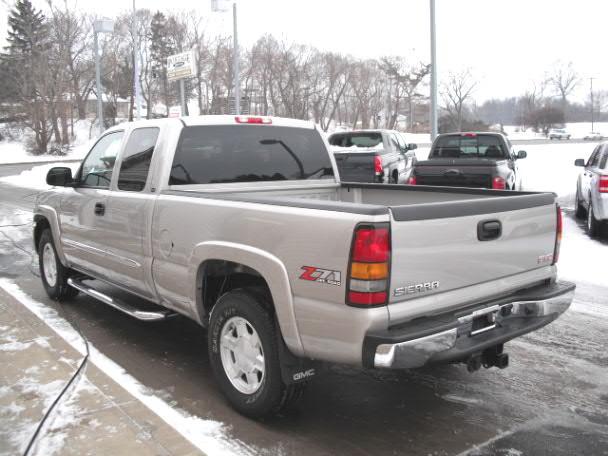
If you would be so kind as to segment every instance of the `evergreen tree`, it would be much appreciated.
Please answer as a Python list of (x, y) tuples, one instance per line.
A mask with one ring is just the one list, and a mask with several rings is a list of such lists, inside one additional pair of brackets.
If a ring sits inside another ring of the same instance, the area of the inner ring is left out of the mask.
[(176, 47), (168, 35), (167, 24), (167, 18), (162, 12), (158, 11), (153, 15), (150, 27), (150, 48), (152, 64), (152, 69), (157, 79), (160, 83), (161, 95), (163, 102), (168, 109), (171, 103), (171, 99), (167, 77), (167, 57), (176, 53)]
[(10, 55), (14, 58), (26, 59), (38, 55), (48, 47), (48, 30), (45, 18), (41, 11), (37, 11), (33, 6), (30, 0), (18, 0), (13, 11), (9, 14), (8, 23), (9, 27), (7, 40), (9, 44), (7, 48)]
[(9, 13), (8, 24), (9, 28), (5, 53), (1, 55), (2, 72), (7, 78), (5, 89), (12, 95), (8, 98), (18, 105), (18, 115), (27, 117), (26, 123), (33, 131), (35, 135), (35, 150), (39, 153), (45, 153), (50, 138), (47, 111), (43, 97), (46, 74), (46, 53), (50, 46), (48, 25), (45, 18), (41, 11), (35, 9), (30, 0), (18, 0), (14, 9)]

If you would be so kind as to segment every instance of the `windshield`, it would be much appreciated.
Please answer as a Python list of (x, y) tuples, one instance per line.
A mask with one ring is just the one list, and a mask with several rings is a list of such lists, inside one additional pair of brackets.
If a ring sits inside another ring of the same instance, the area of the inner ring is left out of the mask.
[(169, 184), (174, 185), (310, 179), (333, 178), (333, 171), (329, 156), (320, 135), (316, 130), (299, 128), (250, 125), (237, 125), (233, 126), (195, 126), (183, 128), (172, 166)]
[(505, 158), (508, 154), (501, 140), (498, 136), (492, 135), (459, 136), (445, 136), (441, 137), (437, 140), (429, 157), (432, 158), (470, 158), (474, 157), (487, 158)]
[(361, 132), (357, 133), (335, 134), (330, 137), (329, 142), (332, 146), (345, 147), (360, 147), (365, 148), (374, 147), (378, 145), (382, 145), (382, 137), (381, 133), (375, 132)]

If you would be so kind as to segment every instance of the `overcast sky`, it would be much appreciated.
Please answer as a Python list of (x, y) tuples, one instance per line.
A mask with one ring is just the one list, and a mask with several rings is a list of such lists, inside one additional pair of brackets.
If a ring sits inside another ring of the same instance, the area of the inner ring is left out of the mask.
[[(436, 0), (438, 68), (441, 80), (448, 72), (470, 68), (478, 84), (475, 96), (477, 100), (521, 94), (534, 80), (539, 81), (556, 61), (571, 62), (583, 80), (577, 89), (576, 98), (583, 99), (589, 94), (589, 77), (595, 77), (594, 88), (608, 89), (608, 60), (605, 49), (608, 0)], [(380, 57), (386, 55), (400, 55), (429, 62), (429, 0), (238, 0), (239, 16), (239, 36), (242, 44), (249, 45), (266, 32), (293, 42), (312, 45), (321, 49), (351, 54), (358, 57)], [(169, 10), (195, 10), (207, 17), (212, 30), (231, 34), (232, 21), (230, 13), (211, 13), (209, 0), (136, 0), (139, 8)], [(130, 0), (67, 0), (69, 4), (93, 14), (112, 16), (129, 8)], [(0, 13), (3, 18), (0, 30), (2, 38), (6, 35), (7, 4), (13, 0), (0, 0), (4, 4)], [(33, 0), (36, 6), (46, 9), (46, 0)]]

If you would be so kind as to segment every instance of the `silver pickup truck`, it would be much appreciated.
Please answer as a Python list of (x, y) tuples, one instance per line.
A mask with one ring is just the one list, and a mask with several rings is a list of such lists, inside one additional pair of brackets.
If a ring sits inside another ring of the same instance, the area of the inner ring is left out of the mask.
[(95, 144), (74, 177), (69, 168), (51, 168), (46, 180), (53, 188), (38, 195), (35, 210), (34, 242), (39, 253), (42, 283), (51, 299), (69, 299), (80, 291), (140, 320), (158, 321), (181, 313), (207, 329), (210, 362), (218, 383), (231, 404), (243, 414), (256, 417), (274, 413), (299, 396), (306, 383), (327, 363), (341, 363), (368, 368), (416, 368), (430, 363), (463, 362), (472, 372), (482, 366), (507, 367), (509, 357), (503, 350), (504, 342), (549, 324), (571, 305), (575, 285), (555, 280), (561, 233), (561, 213), (553, 194), (442, 187), (341, 183), (326, 141), (312, 123), (279, 118), (236, 116), (204, 116), (125, 123), (109, 129)]

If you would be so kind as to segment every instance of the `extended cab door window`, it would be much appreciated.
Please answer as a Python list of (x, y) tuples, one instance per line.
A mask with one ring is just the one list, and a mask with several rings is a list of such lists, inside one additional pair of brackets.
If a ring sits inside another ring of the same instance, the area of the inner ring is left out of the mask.
[(118, 180), (118, 190), (131, 191), (138, 192), (143, 190), (146, 184), (154, 150), (159, 134), (159, 128), (153, 127), (148, 128), (139, 128), (132, 131), (126, 144), (121, 162)]
[(123, 135), (123, 131), (119, 131), (106, 134), (95, 144), (85, 159), (80, 170), (78, 180), (78, 185), (82, 187), (105, 188), (109, 188), (111, 180), (116, 157), (120, 149)]

